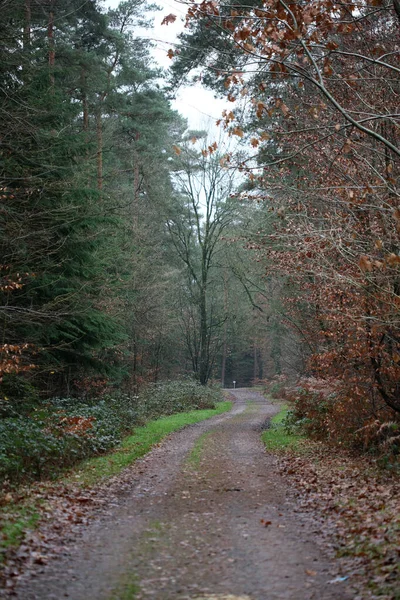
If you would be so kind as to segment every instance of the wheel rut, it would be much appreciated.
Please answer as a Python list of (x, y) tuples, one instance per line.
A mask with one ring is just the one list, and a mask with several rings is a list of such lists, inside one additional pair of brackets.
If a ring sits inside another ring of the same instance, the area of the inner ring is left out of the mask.
[(65, 598), (76, 600), (310, 600), (347, 599), (342, 583), (330, 583), (336, 576), (335, 566), (321, 551), (309, 520), (302, 521), (287, 493), (285, 483), (274, 467), (274, 458), (266, 453), (260, 440), (260, 429), (267, 419), (277, 412), (277, 408), (255, 391), (242, 389), (233, 391), (236, 401), (233, 411), (176, 433), (129, 470), (131, 481), (117, 502), (88, 527), (84, 535), (69, 548), (69, 555), (51, 563), (33, 580), (22, 581), (16, 596), (22, 600), (45, 600)]

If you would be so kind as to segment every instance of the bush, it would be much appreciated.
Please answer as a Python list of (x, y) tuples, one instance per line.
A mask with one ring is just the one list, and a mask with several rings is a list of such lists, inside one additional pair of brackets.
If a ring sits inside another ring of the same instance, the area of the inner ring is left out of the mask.
[(343, 382), (331, 379), (318, 379), (310, 377), (300, 380), (298, 387), (291, 390), (287, 397), (293, 407), (288, 416), (286, 425), (288, 430), (301, 430), (312, 438), (354, 448), (381, 453), (398, 453), (400, 446), (400, 437), (398, 433), (400, 428), (399, 417), (385, 406), (377, 407), (371, 399), (372, 389), (369, 396), (364, 390), (357, 387), (345, 386)]
[(21, 415), (28, 415), (39, 402), (39, 392), (34, 386), (22, 377), (15, 374), (5, 374), (0, 384), (0, 417), (13, 417)]
[(28, 417), (23, 416), (0, 419), (0, 476), (15, 480), (26, 478), (39, 478), (43, 475), (48, 476), (64, 467), (69, 467), (81, 459), (107, 451), (117, 445), (125, 434), (138, 422), (136, 411), (133, 406), (134, 401), (125, 396), (114, 398), (108, 398), (92, 405), (73, 399), (54, 399), (35, 411)]
[(44, 429), (41, 424), (31, 419), (23, 417), (0, 419), (0, 476), (4, 477), (8, 477), (12, 480), (19, 479), (28, 473), (28, 472), (35, 476), (40, 476), (44, 465), (48, 460), (61, 455), (62, 449), (62, 442), (49, 432)]
[(150, 385), (139, 397), (121, 393), (105, 395), (101, 399), (84, 401), (72, 398), (55, 398), (34, 409), (28, 417), (24, 414), (0, 419), (0, 477), (16, 481), (23, 479), (33, 479), (55, 474), (65, 467), (69, 467), (82, 459), (108, 451), (119, 443), (124, 435), (132, 431), (135, 425), (141, 424), (150, 419), (194, 409), (207, 409), (214, 408), (216, 402), (222, 399), (221, 390), (216, 387), (204, 387), (191, 379)]
[(260, 382), (263, 388), (263, 393), (275, 399), (286, 399), (286, 391), (288, 384), (288, 379), (286, 375), (276, 375), (271, 379), (265, 379)]
[(182, 380), (170, 381), (149, 385), (145, 391), (140, 396), (138, 406), (139, 413), (144, 420), (151, 418), (155, 418), (162, 415), (168, 415), (184, 411), (188, 411), (194, 409), (213, 409), (218, 401), (222, 400), (221, 390), (219, 386), (203, 386), (194, 380), (190, 379), (184, 379)]

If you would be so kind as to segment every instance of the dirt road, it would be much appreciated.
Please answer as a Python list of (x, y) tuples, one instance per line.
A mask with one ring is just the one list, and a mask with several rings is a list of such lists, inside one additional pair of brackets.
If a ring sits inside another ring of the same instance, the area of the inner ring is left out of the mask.
[(341, 583), (333, 583), (336, 568), (324, 557), (316, 543), (310, 519), (303, 521), (286, 495), (284, 480), (274, 471), (274, 458), (265, 453), (260, 437), (262, 424), (278, 410), (255, 391), (235, 390), (236, 403), (233, 411), (176, 433), (125, 473), (123, 491), (102, 516), (89, 526), (83, 536), (69, 550), (70, 555), (50, 563), (39, 576), (20, 585), (16, 596), (21, 600), (45, 600), (67, 598), (74, 600), (187, 600), (191, 599), (270, 600), (343, 599), (347, 597)]

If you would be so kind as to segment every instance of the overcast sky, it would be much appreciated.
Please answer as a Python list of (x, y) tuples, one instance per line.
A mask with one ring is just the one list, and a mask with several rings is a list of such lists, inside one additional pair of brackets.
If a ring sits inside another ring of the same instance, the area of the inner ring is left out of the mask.
[[(168, 50), (172, 47), (178, 33), (184, 29), (185, 6), (174, 0), (157, 0), (156, 4), (163, 9), (154, 13), (154, 24), (152, 29), (143, 31), (143, 36), (151, 39), (155, 45), (152, 53), (156, 61), (164, 68), (168, 68), (172, 62), (167, 55)], [(177, 97), (172, 106), (188, 119), (190, 129), (205, 129), (214, 128), (215, 121), (221, 117), (222, 110), (226, 107), (226, 101), (214, 98), (212, 92), (203, 88), (200, 83), (189, 87), (184, 87), (178, 91)], [(163, 18), (172, 13), (178, 17), (175, 22), (168, 25), (161, 25)], [(103, 0), (104, 6), (114, 8), (119, 5), (120, 0)]]

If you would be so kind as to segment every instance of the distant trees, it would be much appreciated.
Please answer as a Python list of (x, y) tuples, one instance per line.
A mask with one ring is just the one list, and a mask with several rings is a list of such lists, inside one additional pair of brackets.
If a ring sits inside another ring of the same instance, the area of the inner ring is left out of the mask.
[(111, 383), (122, 383), (135, 391), (148, 382), (183, 372), (194, 372), (202, 384), (217, 375), (226, 358), (232, 313), (226, 300), (232, 292), (224, 233), (234, 231), (237, 209), (232, 172), (224, 168), (224, 158), (215, 145), (205, 146), (199, 133), (181, 140), (187, 125), (173, 110), (159, 84), (159, 71), (151, 61), (148, 43), (134, 35), (138, 26), (146, 26), (147, 4), (134, 0), (121, 3), (117, 9), (102, 13), (95, 1), (21, 0), (1, 3), (0, 128), (0, 314), (2, 337), (0, 348), (0, 384), (3, 395), (11, 400), (26, 385), (33, 385), (32, 397), (80, 393), (84, 395)]
[(167, 221), (168, 229), (172, 242), (180, 259), (185, 266), (185, 279), (181, 288), (181, 320), (188, 350), (190, 354), (193, 370), (202, 384), (206, 384), (211, 375), (217, 353), (221, 343), (221, 333), (225, 317), (219, 299), (216, 295), (218, 277), (221, 277), (222, 265), (218, 265), (218, 256), (221, 252), (222, 237), (237, 215), (237, 202), (231, 197), (234, 187), (234, 177), (232, 172), (223, 168), (223, 156), (218, 150), (216, 142), (208, 147), (204, 134), (197, 132), (188, 132), (180, 145), (175, 147), (176, 155), (174, 163), (174, 182), (178, 192), (174, 207)]
[[(399, 138), (398, 2), (374, 0), (348, 4), (328, 1), (292, 2), (271, 0), (267, 2), (225, 4), (205, 2), (189, 7), (190, 30), (182, 38), (183, 46), (176, 58), (175, 75), (189, 72), (193, 64), (203, 69), (202, 80), (225, 92), (232, 103), (232, 111), (227, 110), (220, 121), (227, 132), (245, 139), (251, 152), (238, 166), (248, 173), (250, 196), (263, 202), (267, 211), (276, 216), (272, 231), (264, 230), (253, 245), (263, 258), (269, 281), (279, 276), (284, 322), (297, 331), (309, 356), (308, 372), (325, 379), (340, 381), (340, 402), (332, 408), (338, 420), (345, 413), (355, 428), (399, 413), (400, 341), (398, 271), (400, 263), (399, 230)], [(203, 48), (200, 65), (190, 53), (190, 44), (204, 27), (208, 30), (209, 48)], [(217, 39), (224, 38), (229, 51), (224, 54)], [(346, 412), (350, 406), (359, 406), (353, 413)]]
[[(146, 26), (147, 4), (131, 0), (104, 14), (93, 0), (81, 4), (75, 0), (0, 0), (2, 27), (0, 33), (0, 322), (0, 375), (9, 380), (14, 372), (33, 383), (42, 395), (71, 393), (91, 386), (95, 380), (122, 382), (136, 390), (145, 383), (192, 370), (202, 384), (212, 378), (252, 380), (273, 373), (301, 371), (340, 382), (342, 396), (363, 404), (367, 418), (398, 412), (400, 369), (399, 276), (398, 105), (399, 91), (397, 3), (372, 0), (344, 6), (332, 1), (204, 3), (189, 6), (189, 25), (173, 67), (174, 84), (198, 68), (203, 81), (228, 97), (232, 107), (220, 117), (223, 131), (243, 143), (242, 151), (234, 156), (197, 132), (185, 132), (186, 124), (172, 109), (159, 83), (159, 71), (152, 63), (147, 42), (135, 36), (138, 26)], [(237, 172), (248, 176), (244, 185)]]

